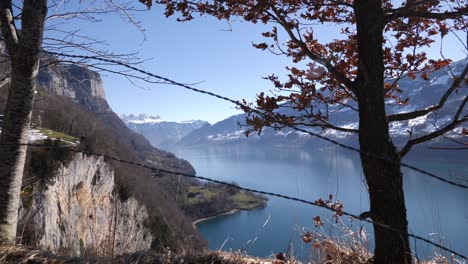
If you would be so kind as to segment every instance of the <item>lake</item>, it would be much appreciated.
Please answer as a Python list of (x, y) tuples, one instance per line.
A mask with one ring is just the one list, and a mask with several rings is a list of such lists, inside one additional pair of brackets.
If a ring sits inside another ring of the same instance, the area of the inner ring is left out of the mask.
[[(358, 214), (369, 210), (369, 201), (358, 155), (338, 148), (323, 150), (307, 150), (295, 148), (232, 146), (211, 146), (200, 148), (180, 148), (170, 149), (178, 156), (189, 161), (194, 167), (199, 175), (228, 182), (235, 181), (241, 186), (293, 196), (312, 201), (321, 198), (325, 199), (331, 194), (344, 204), (344, 210), (351, 213)], [(250, 211), (242, 211), (234, 214), (217, 217), (197, 224), (198, 231), (204, 236), (212, 250), (242, 250), (253, 256), (264, 257), (287, 251), (304, 260), (313, 255), (310, 244), (304, 244), (299, 236), (306, 230), (315, 230), (313, 217), (320, 216), (325, 223), (318, 232), (342, 238), (343, 227), (337, 227), (332, 218), (332, 213), (326, 210), (270, 196), (267, 208)], [(411, 232), (447, 246), (463, 254), (468, 254), (468, 191), (446, 184), (413, 171), (404, 169), (404, 184), (410, 231)], [(446, 154), (439, 155), (421, 152), (404, 161), (428, 171), (454, 179), (468, 180), (468, 157), (466, 152), (458, 152), (450, 159), (441, 160), (440, 156), (447, 158)], [(434, 256), (434, 252), (443, 253), (424, 243), (411, 240), (412, 248), (418, 257), (422, 259)], [(370, 235), (369, 243), (363, 243), (372, 250), (372, 226), (355, 221), (350, 221), (348, 217), (342, 217), (343, 222), (355, 231), (363, 227)]]

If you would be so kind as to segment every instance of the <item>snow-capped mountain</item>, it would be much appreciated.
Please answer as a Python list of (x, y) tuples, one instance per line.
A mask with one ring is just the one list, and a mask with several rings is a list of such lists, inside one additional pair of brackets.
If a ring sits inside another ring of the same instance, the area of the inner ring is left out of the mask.
[(119, 115), (119, 116), (125, 123), (138, 124), (152, 124), (164, 122), (164, 120), (158, 115), (154, 115), (140, 114), (136, 116), (132, 114), (128, 115)]
[[(308, 134), (287, 128), (277, 131), (270, 128), (265, 129), (261, 135), (253, 134), (246, 138), (244, 133), (247, 129), (245, 125), (245, 114), (240, 114), (228, 118), (212, 125), (207, 125), (192, 132), (178, 142), (182, 145), (223, 144), (237, 144), (241, 143), (297, 146), (322, 145), (323, 141)], [(449, 68), (445, 68), (430, 74), (430, 80), (424, 80), (418, 77), (414, 81), (406, 77), (400, 80), (399, 84), (402, 91), (402, 98), (409, 97), (409, 104), (404, 106), (396, 105), (394, 101), (388, 101), (386, 106), (388, 114), (409, 112), (438, 103), (440, 99), (450, 86), (452, 82), (449, 73)], [(449, 97), (443, 108), (436, 112), (412, 120), (390, 123), (390, 132), (394, 143), (400, 146), (408, 140), (411, 134), (413, 138), (421, 136), (430, 132), (451, 122), (456, 111), (464, 98), (468, 93), (468, 85), (464, 84)], [(357, 112), (348, 108), (340, 108), (331, 106), (329, 112), (337, 111), (330, 118), (331, 123), (342, 127), (358, 129), (359, 125)], [(316, 133), (347, 144), (357, 146), (358, 142), (355, 134), (328, 129), (307, 129)], [(468, 58), (450, 64), (450, 71), (458, 77), (468, 62)], [(289, 108), (279, 108), (281, 113), (289, 115), (295, 115), (299, 114), (296, 110)], [(460, 127), (454, 131), (453, 136), (460, 137), (462, 128)], [(468, 114), (468, 106), (465, 106), (462, 115)], [(432, 142), (443, 143), (441, 138)]]
[(149, 115), (145, 114), (133, 115), (134, 114), (127, 115), (121, 114), (119, 116), (126, 125), (132, 130), (145, 136), (153, 146), (160, 147), (171, 145), (177, 142), (182, 138), (191, 132), (205, 125), (209, 125), (209, 122), (198, 120), (193, 120), (178, 122), (165, 121), (158, 115)]

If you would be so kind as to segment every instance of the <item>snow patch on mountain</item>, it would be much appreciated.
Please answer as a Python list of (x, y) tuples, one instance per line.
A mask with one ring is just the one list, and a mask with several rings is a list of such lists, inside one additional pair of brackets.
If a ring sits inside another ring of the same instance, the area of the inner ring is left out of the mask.
[(408, 121), (408, 126), (412, 127), (425, 124), (427, 120), (427, 116), (429, 115), (425, 115), (420, 117), (419, 117)]
[(185, 124), (191, 124), (201, 121), (199, 120), (185, 120), (187, 121), (182, 121), (178, 123)]
[(285, 132), (281, 131), (277, 131), (275, 134), (275, 136), (287, 136), (291, 134), (292, 132), (293, 134), (293, 131), (289, 131)]
[(451, 77), (447, 75), (447, 76), (440, 77), (436, 77), (431, 80), (431, 85), (447, 85), (449, 80), (450, 78), (451, 80)]
[[(49, 138), (38, 130), (36, 129), (30, 129), (29, 132), (28, 143), (33, 143), (42, 140)], [(4, 115), (0, 115), (0, 134), (2, 130), (2, 128), (1, 130), (3, 123)]]
[(229, 133), (212, 135), (207, 136), (207, 139), (215, 141), (233, 140), (238, 139), (245, 137), (244, 132), (245, 134), (245, 130), (240, 130)]
[(151, 124), (164, 122), (164, 120), (158, 115), (154, 115), (140, 114), (136, 116), (132, 114), (131, 114), (127, 116), (125, 115), (119, 115), (119, 117), (127, 123), (140, 124)]

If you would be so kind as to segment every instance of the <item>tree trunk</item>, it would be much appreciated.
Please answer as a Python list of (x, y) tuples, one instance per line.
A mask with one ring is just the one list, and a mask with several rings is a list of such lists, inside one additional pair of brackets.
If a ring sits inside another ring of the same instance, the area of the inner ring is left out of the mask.
[[(395, 232), (374, 224), (375, 242), (375, 263), (379, 264), (388, 263), (411, 263), (411, 255), (407, 231), (408, 227), (402, 182), (402, 175), (400, 165), (400, 157), (389, 137), (388, 124), (386, 117), (384, 97), (383, 31), (385, 24), (381, 0), (356, 0), (354, 4), (357, 25), (358, 51), (359, 58), (357, 83), (360, 124), (359, 129), (359, 136), (360, 148), (364, 154), (361, 154), (361, 161), (367, 184), (369, 188), (371, 217), (373, 221), (384, 224), (401, 231), (401, 233)], [(385, 160), (377, 158), (382, 156)]]
[[(39, 65), (39, 59), (43, 33), (45, 16), (47, 12), (47, 0), (25, 0), (23, 4), (21, 34), (20, 38), (14, 38), (10, 36), (16, 36), (15, 27), (5, 26), (6, 22), (13, 25), (13, 19), (2, 16), (2, 32), (11, 62), (11, 75), (8, 98), (4, 115), (4, 123), (0, 139), (0, 239), (14, 242), (16, 237), (20, 191), (25, 162), (28, 138), (36, 81)], [(11, 1), (4, 1), (2, 5), (2, 15), (10, 16), (11, 12)]]

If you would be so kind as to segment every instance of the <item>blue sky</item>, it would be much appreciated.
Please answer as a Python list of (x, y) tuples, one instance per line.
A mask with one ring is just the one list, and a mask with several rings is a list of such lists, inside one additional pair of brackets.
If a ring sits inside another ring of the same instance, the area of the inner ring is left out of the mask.
[[(116, 16), (109, 15), (102, 18), (102, 22), (94, 23), (78, 20), (71, 21), (69, 27), (80, 29), (82, 33), (106, 41), (109, 45), (107, 49), (122, 53), (139, 52), (142, 59), (151, 59), (142, 65), (145, 69), (156, 74), (184, 83), (198, 83), (195, 87), (236, 99), (254, 100), (256, 94), (262, 91), (269, 91), (273, 86), (261, 77), (274, 73), (282, 76), (285, 72), (284, 66), (293, 64), (285, 56), (276, 56), (266, 51), (261, 51), (252, 47), (252, 42), (262, 42), (261, 32), (266, 31), (270, 26), (235, 21), (230, 24), (211, 18), (201, 17), (189, 22), (181, 23), (172, 18), (166, 19), (158, 6), (154, 6), (151, 10), (137, 13), (137, 18), (145, 30), (144, 34), (131, 24)], [(161, 115), (163, 119), (173, 121), (196, 119), (206, 120), (212, 123), (222, 120), (234, 114), (240, 113), (232, 104), (202, 94), (198, 94), (176, 86), (166, 85), (143, 84), (145, 88), (136, 87), (123, 77), (106, 73), (103, 78), (107, 99), (114, 111), (118, 113), (133, 114), (144, 113)], [(447, 56), (456, 59), (466, 57), (460, 46), (453, 37), (444, 44)], [(336, 29), (322, 28), (315, 33), (323, 40), (335, 38)], [(437, 46), (429, 55), (438, 56), (439, 51)], [(229, 27), (233, 31), (226, 31)]]
[[(277, 72), (282, 72), (289, 61), (286, 57), (277, 56), (252, 48), (252, 41), (261, 39), (262, 25), (253, 25), (246, 23), (232, 23), (232, 32), (224, 31), (230, 27), (227, 23), (210, 18), (201, 18), (190, 22), (182, 23), (164, 17), (154, 6), (150, 11), (138, 13), (138, 18), (145, 30), (145, 35), (132, 25), (115, 16), (104, 17), (102, 22), (96, 23), (77, 21), (82, 32), (107, 41), (113, 51), (122, 53), (139, 52), (142, 59), (151, 59), (142, 65), (145, 69), (156, 74), (184, 83), (199, 83), (193, 86), (236, 99), (246, 99), (252, 101), (257, 93), (270, 89), (270, 83), (260, 77)], [(124, 78), (114, 74), (102, 73), (107, 99), (114, 111), (118, 113), (137, 113), (158, 114), (165, 120), (177, 121), (200, 119), (214, 123), (240, 112), (230, 103), (170, 85), (147, 84), (140, 82), (145, 88), (136, 87)]]

